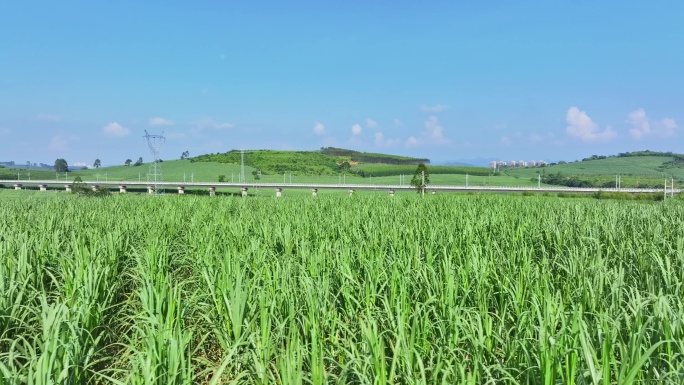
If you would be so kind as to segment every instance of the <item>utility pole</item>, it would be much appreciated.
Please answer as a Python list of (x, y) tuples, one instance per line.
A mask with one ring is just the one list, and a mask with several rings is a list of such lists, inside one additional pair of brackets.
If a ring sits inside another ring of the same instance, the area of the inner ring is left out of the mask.
[(469, 185), (469, 176), (470, 175), (466, 174), (466, 187), (470, 186)]
[(241, 183), (244, 182), (244, 149), (241, 149), (241, 170), (240, 181)]
[(541, 175), (538, 175), (538, 189), (542, 188), (541, 187)]
[(421, 196), (424, 197), (425, 189), (425, 176), (424, 171), (421, 171), (421, 180), (422, 178), (421, 187)]

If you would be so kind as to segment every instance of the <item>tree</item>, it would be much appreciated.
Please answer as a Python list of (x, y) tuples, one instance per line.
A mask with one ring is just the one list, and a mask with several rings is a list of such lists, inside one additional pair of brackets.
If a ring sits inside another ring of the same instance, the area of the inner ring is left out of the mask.
[(130, 166), (132, 162), (132, 161), (130, 158), (126, 160), (124, 164), (126, 165), (124, 166)]
[(260, 178), (259, 172), (257, 170), (253, 170), (255, 171), (252, 171), (252, 174), (254, 178), (254, 180), (259, 180)]
[(101, 166), (101, 162), (100, 159), (96, 159), (93, 164), (93, 165), (96, 169), (100, 167)]
[(189, 158), (189, 150), (188, 152), (187, 150), (183, 152), (180, 159), (182, 160), (185, 159)]
[(221, 183), (225, 182), (226, 177), (224, 176), (226, 175), (219, 175), (218, 178), (218, 182)]
[(135, 162), (134, 166), (139, 166), (143, 164), (143, 158), (141, 157), (140, 156), (136, 162)]
[(69, 172), (68, 164), (66, 160), (61, 158), (57, 159), (56, 160), (54, 166), (55, 171), (58, 172)]
[(417, 168), (412, 179), (410, 184), (416, 187), (418, 193), (424, 193), (426, 187), (429, 183), (429, 171), (424, 163), (420, 163)]

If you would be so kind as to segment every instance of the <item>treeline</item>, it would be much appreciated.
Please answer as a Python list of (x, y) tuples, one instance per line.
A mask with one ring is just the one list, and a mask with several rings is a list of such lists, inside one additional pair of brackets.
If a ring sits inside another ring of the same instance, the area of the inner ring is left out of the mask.
[[(357, 170), (357, 174), (366, 177), (371, 176), (375, 177), (386, 176), (407, 175), (411, 175), (415, 172), (416, 168), (415, 166), (407, 165), (391, 165), (367, 164), (354, 167), (353, 170)], [(497, 175), (493, 169), (482, 167), (450, 166), (427, 166), (428, 170), (430, 174), (455, 174), (479, 176), (484, 176)]]
[[(569, 187), (594, 188), (615, 188), (615, 180), (607, 176), (602, 177), (576, 176), (568, 176), (564, 175), (560, 172), (557, 173), (541, 174), (541, 182), (545, 184)], [(648, 179), (644, 178), (638, 181), (634, 182), (625, 178), (620, 180), (622, 187), (651, 188), (662, 188), (663, 184), (662, 180), (652, 178)], [(532, 182), (537, 182), (539, 178), (535, 177), (530, 179)]]
[(667, 157), (671, 157), (680, 158), (684, 159), (684, 155), (671, 152), (664, 152), (645, 150), (643, 151), (638, 151), (619, 153), (616, 155), (611, 155), (607, 156), (603, 155), (592, 155), (589, 157), (583, 158), (582, 161), (597, 160), (612, 158), (638, 157), (654, 156)]
[(323, 154), (333, 157), (344, 157), (349, 158), (352, 162), (367, 163), (377, 163), (397, 165), (417, 165), (421, 163), (429, 164), (430, 160), (426, 158), (417, 158), (402, 156), (374, 153), (363, 152), (333, 147), (324, 147), (319, 151)]
[(642, 151), (636, 151), (632, 152), (618, 153), (617, 157), (628, 157), (651, 156), (664, 156), (671, 157), (680, 156), (684, 156), (684, 154), (680, 154), (671, 152), (663, 152), (655, 151), (646, 150)]

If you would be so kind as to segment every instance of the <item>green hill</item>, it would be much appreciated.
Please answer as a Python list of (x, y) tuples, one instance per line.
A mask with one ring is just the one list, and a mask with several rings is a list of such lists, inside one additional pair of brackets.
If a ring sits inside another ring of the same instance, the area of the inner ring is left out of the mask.
[(502, 171), (505, 175), (535, 179), (542, 175), (542, 181), (547, 184), (575, 187), (614, 187), (616, 176), (620, 175), (622, 187), (662, 187), (665, 179), (673, 179), (678, 182), (684, 181), (684, 155), (646, 151), (623, 153), (613, 156), (595, 156), (579, 161), (555, 164), (544, 167), (518, 168), (509, 168)]
[[(260, 171), (262, 175), (276, 175), (291, 174), (299, 176), (336, 176), (342, 173), (353, 174), (363, 177), (373, 177), (407, 175), (413, 174), (417, 164), (424, 163), (429, 164), (429, 159), (408, 157), (375, 153), (368, 153), (331, 147), (315, 151), (290, 151), (258, 150), (245, 152), (245, 164)], [(482, 167), (440, 166), (427, 166), (431, 174), (453, 174), (486, 176), (492, 174), (492, 170)], [(241, 151), (233, 150), (225, 153), (201, 155), (190, 160), (194, 162), (215, 162), (238, 165), (241, 161)]]
[[(19, 173), (19, 179), (24, 180), (28, 179), (39, 180), (62, 180), (73, 181), (77, 176), (85, 180), (118, 181), (146, 181), (149, 168), (149, 162), (139, 166), (119, 166), (103, 167), (98, 169), (76, 170), (67, 174), (63, 173), (58, 174), (53, 171), (35, 170), (28, 171), (20, 169), (0, 169), (0, 179), (16, 180)], [(232, 175), (237, 182), (240, 171), (240, 166), (229, 164), (206, 162), (193, 163), (188, 160), (161, 161), (162, 176), (165, 181), (189, 181), (204, 182), (217, 181), (219, 175), (224, 175), (227, 181), (231, 181)], [(254, 170), (250, 167), (246, 167), (245, 174), (249, 174)]]

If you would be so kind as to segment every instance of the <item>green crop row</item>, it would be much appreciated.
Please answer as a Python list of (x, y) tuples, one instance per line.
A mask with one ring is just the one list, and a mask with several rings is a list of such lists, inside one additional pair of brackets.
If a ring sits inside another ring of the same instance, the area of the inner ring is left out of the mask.
[(17, 194), (1, 197), (0, 220), (0, 383), (5, 384), (351, 384), (679, 384), (684, 377), (684, 208), (676, 198), (662, 203), (487, 195), (385, 196), (249, 198), (182, 196), (114, 196), (98, 199), (56, 193), (31, 196)]

